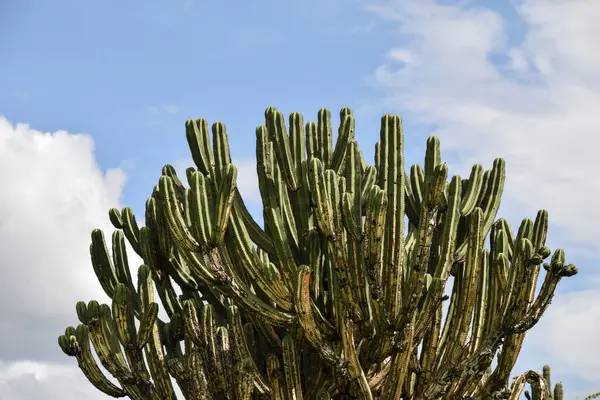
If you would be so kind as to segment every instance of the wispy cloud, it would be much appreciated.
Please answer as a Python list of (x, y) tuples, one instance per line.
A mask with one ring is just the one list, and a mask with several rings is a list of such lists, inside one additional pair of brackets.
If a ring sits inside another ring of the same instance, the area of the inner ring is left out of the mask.
[[(506, 157), (508, 170), (507, 197), (529, 215), (541, 206), (549, 209), (553, 221), (561, 227), (565, 237), (590, 245), (597, 246), (600, 233), (600, 208), (596, 207), (596, 200), (600, 195), (600, 172), (590, 163), (595, 159), (600, 121), (596, 115), (600, 105), (600, 76), (591, 72), (600, 69), (600, 56), (594, 51), (600, 28), (588, 22), (600, 17), (600, 3), (592, 1), (528, 1), (521, 1), (518, 11), (529, 27), (525, 42), (514, 45), (509, 44), (502, 16), (491, 9), (461, 5), (439, 5), (432, 1), (395, 1), (368, 7), (371, 11), (396, 23), (405, 46), (390, 49), (388, 61), (377, 69), (371, 81), (385, 93), (380, 103), (409, 111), (411, 120), (434, 124), (446, 150), (460, 150), (463, 155), (456, 167), (465, 174), (474, 162), (490, 163), (494, 157)], [(505, 54), (510, 61), (501, 68), (492, 61), (491, 54)], [(566, 29), (567, 25), (588, 27)]]

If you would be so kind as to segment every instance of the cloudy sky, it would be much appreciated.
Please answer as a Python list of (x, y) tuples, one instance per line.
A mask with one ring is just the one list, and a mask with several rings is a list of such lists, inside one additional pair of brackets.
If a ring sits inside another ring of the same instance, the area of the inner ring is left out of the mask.
[(443, 157), (452, 172), (467, 175), (471, 165), (478, 162), (489, 168), (495, 157), (505, 157), (508, 175), (501, 214), (516, 226), (523, 217), (533, 218), (540, 207), (549, 210), (551, 223), (550, 248), (565, 247), (568, 261), (577, 264), (581, 273), (562, 282), (550, 310), (528, 335), (514, 373), (551, 364), (554, 381), (563, 380), (569, 400), (600, 390), (600, 241), (600, 168), (597, 161), (600, 129), (600, 1), (594, 0), (435, 1), (431, 0), (339, 0), (204, 2), (197, 0), (19, 1), (0, 1), (0, 244), (0, 399), (103, 399), (57, 346), (56, 339), (65, 326), (76, 323), (75, 301), (104, 298), (92, 270), (88, 251), (90, 231), (97, 227), (110, 231), (107, 209), (129, 205), (141, 218), (143, 206), (165, 163), (175, 164), (181, 172), (190, 164), (183, 126), (186, 119), (199, 117), (226, 122), (243, 194), (257, 215), (259, 208), (254, 169), (254, 131), (269, 104), (286, 112), (299, 111), (312, 120), (320, 107), (352, 107), (357, 117), (357, 137), (366, 157), (372, 159), (380, 114), (391, 111), (404, 117), (408, 164), (422, 162), (426, 137), (434, 134), (440, 137)]

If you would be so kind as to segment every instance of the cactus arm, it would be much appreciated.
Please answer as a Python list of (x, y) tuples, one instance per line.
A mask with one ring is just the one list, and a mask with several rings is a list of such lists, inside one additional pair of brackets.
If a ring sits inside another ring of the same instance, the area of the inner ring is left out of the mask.
[(551, 301), (557, 286), (562, 277), (574, 276), (578, 272), (577, 267), (571, 264), (565, 266), (564, 259), (564, 254), (562, 249), (558, 249), (555, 253), (550, 264), (543, 266), (548, 270), (538, 295), (529, 309), (517, 324), (512, 327), (512, 332), (519, 332), (527, 330), (537, 323), (549, 305)]
[(489, 255), (487, 249), (483, 249), (481, 256), (476, 298), (475, 303), (476, 305), (472, 333), (469, 345), (469, 353), (473, 353), (478, 347), (482, 339), (484, 333), (485, 319), (487, 318), (488, 300), (489, 290), (488, 286), (489, 282)]
[(317, 124), (313, 121), (309, 121), (305, 126), (306, 135), (306, 139), (307, 159), (309, 162), (313, 157), (320, 158), (320, 156), (317, 152), (319, 148), (319, 145), (317, 137)]
[(519, 241), (519, 245), (513, 259), (508, 283), (507, 294), (501, 308), (503, 319), (506, 324), (512, 324), (521, 317), (522, 309), (523, 294), (526, 290), (527, 283), (525, 277), (527, 273), (526, 269), (530, 268), (529, 263), (533, 254), (533, 247), (531, 243), (528, 239), (524, 238)]
[(300, 379), (299, 361), (295, 347), (296, 345), (292, 336), (286, 335), (283, 340), (283, 352), (284, 374), (287, 392), (287, 398), (290, 400), (303, 400), (301, 377)]
[[(406, 287), (404, 295), (404, 307), (402, 311), (403, 320), (397, 319), (396, 324), (408, 323), (407, 319), (417, 307), (422, 294), (425, 276), (430, 258), (433, 236), (436, 225), (437, 216), (439, 209), (439, 200), (447, 174), (447, 167), (444, 165), (439, 165), (435, 167), (427, 167), (432, 161), (426, 162), (426, 171), (433, 170), (434, 177), (425, 176), (426, 182), (430, 182), (431, 187), (426, 187), (426, 196), (424, 201), (421, 206), (416, 247), (410, 260), (410, 270), (407, 270), (408, 278), (406, 282)], [(428, 147), (428, 160), (436, 160), (438, 157), (435, 152), (437, 147), (436, 140), (430, 140)]]
[[(405, 186), (405, 212), (409, 222), (409, 228), (412, 226), (418, 226), (419, 218), (420, 202), (418, 202), (416, 196), (421, 196), (420, 188), (425, 183), (418, 179), (417, 173), (423, 174), (421, 167), (417, 164), (412, 166), (410, 175), (406, 173), (406, 169), (404, 172), (405, 179), (407, 179), (407, 183)], [(416, 185), (420, 186), (414, 190), (412, 185)]]
[[(112, 239), (112, 251), (113, 261), (117, 278), (119, 282), (125, 284), (128, 289), (133, 293), (136, 293), (134, 284), (133, 283), (128, 262), (124, 237), (122, 231), (118, 230), (113, 232)], [(134, 310), (139, 311), (139, 304), (137, 300), (137, 296), (132, 296)]]
[(316, 217), (319, 229), (321, 230), (326, 237), (332, 236), (334, 232), (333, 212), (331, 202), (327, 193), (326, 185), (322, 162), (317, 158), (313, 158), (309, 161), (308, 168), (308, 177), (310, 189), (312, 197), (312, 203), (314, 204)]
[(162, 175), (159, 180), (159, 190), (164, 203), (163, 212), (164, 218), (169, 229), (170, 235), (173, 241), (179, 246), (187, 250), (196, 252), (201, 250), (201, 246), (192, 235), (182, 215), (179, 207), (179, 203), (176, 197), (173, 180), (167, 176)]
[(126, 364), (121, 354), (120, 347), (116, 349), (113, 342), (113, 338), (106, 329), (107, 317), (101, 306), (93, 316), (88, 325), (89, 329), (89, 335), (97, 355), (103, 367), (120, 382), (127, 392), (126, 386), (133, 382), (133, 376)]
[(341, 123), (335, 148), (332, 157), (331, 167), (336, 173), (341, 174), (344, 161), (346, 158), (346, 154), (350, 145), (354, 140), (355, 121), (353, 116), (351, 114), (347, 114), (341, 119)]
[(297, 268), (294, 257), (285, 233), (285, 228), (280, 213), (277, 209), (269, 208), (266, 213), (265, 217), (269, 227), (269, 230), (273, 238), (273, 243), (278, 260), (278, 266), (280, 271), (285, 278), (288, 289), (290, 289), (293, 274)]
[(362, 200), (360, 197), (363, 178), (363, 171), (359, 161), (360, 155), (357, 142), (352, 140), (348, 149), (345, 164), (346, 168), (345, 175), (345, 182), (349, 183), (346, 193), (343, 194), (341, 205), (341, 220), (347, 234), (346, 246), (349, 266), (348, 277), (350, 280), (351, 289), (357, 300), (357, 304), (361, 317), (361, 330), (367, 331), (372, 329), (372, 315), (367, 299), (370, 289), (366, 281), (366, 275), (363, 266), (364, 253), (363, 238)]
[(419, 343), (424, 334), (435, 311), (440, 305), (440, 299), (443, 293), (445, 282), (448, 277), (449, 272), (455, 247), (456, 234), (459, 218), (459, 207), (461, 200), (461, 194), (460, 177), (456, 176), (452, 178), (449, 190), (449, 196), (447, 208), (444, 217), (444, 227), (442, 233), (440, 254), (433, 278), (433, 282), (428, 288), (421, 311), (418, 315), (415, 331), (415, 343)]
[(92, 230), (90, 249), (90, 253), (95, 273), (104, 291), (111, 299), (114, 293), (114, 288), (118, 281), (104, 238), (103, 232), (98, 229)]
[[(350, 268), (346, 241), (344, 237), (345, 233), (341, 223), (340, 194), (344, 182), (344, 178), (338, 178), (333, 170), (327, 170), (325, 177), (327, 185), (328, 198), (331, 198), (332, 212), (334, 224), (332, 237), (328, 237), (328, 245), (332, 259), (335, 278), (336, 296), (340, 296), (340, 306), (348, 310), (354, 320), (358, 321), (363, 319), (358, 297), (358, 288), (355, 286), (357, 282), (352, 279), (352, 274)], [(338, 320), (338, 331), (341, 331), (344, 317), (340, 316)]]
[(130, 207), (124, 207), (122, 210), (123, 231), (132, 248), (137, 254), (141, 256), (141, 253), (139, 243), (139, 228), (133, 212)]
[[(165, 362), (163, 347), (159, 336), (158, 321), (152, 325), (150, 337), (144, 348), (151, 376), (155, 385), (155, 389), (162, 399), (175, 400), (176, 398)], [(141, 305), (142, 313), (150, 312), (150, 304), (154, 302), (154, 295), (151, 274), (149, 267), (142, 265), (138, 270), (138, 291), (141, 301)]]
[(191, 120), (192, 119), (186, 121), (185, 125), (187, 142), (191, 152), (193, 160), (199, 171), (205, 175), (210, 175), (214, 173), (214, 163), (212, 159), (212, 154), (211, 150), (209, 133), (207, 121), (203, 119)]
[(485, 218), (483, 224), (483, 230), (484, 234), (487, 234), (495, 218), (501, 203), (501, 197), (503, 192), (505, 179), (505, 163), (504, 159), (499, 158), (494, 161), (490, 181), (491, 187), (487, 199), (482, 208), (484, 212)]
[(354, 341), (354, 329), (352, 320), (347, 318), (344, 323), (342, 333), (341, 331), (342, 339), (342, 345), (344, 358), (348, 363), (348, 371), (350, 378), (357, 382), (359, 390), (358, 397), (363, 400), (373, 400), (373, 396), (367, 378), (359, 360)]
[(109, 219), (114, 227), (117, 229), (123, 229), (123, 220), (121, 216), (121, 214), (119, 210), (115, 208), (110, 208), (109, 211)]
[(288, 194), (288, 190), (280, 176), (281, 176), (281, 169), (279, 168), (275, 170), (275, 179), (277, 183), (278, 193), (278, 197), (281, 207), (281, 213), (286, 225), (286, 231), (291, 248), (296, 250), (296, 254), (299, 247), (299, 235), (290, 199), (290, 195)]
[(214, 396), (217, 395), (225, 390), (225, 384), (224, 365), (219, 352), (217, 336), (217, 325), (213, 308), (210, 304), (205, 306), (202, 315), (201, 329), (202, 337), (202, 342), (206, 347), (206, 365), (209, 376), (209, 385)]
[(258, 247), (267, 252), (272, 253), (274, 252), (272, 244), (270, 239), (264, 231), (256, 222), (248, 210), (237, 188), (235, 189), (234, 206), (240, 213), (240, 215), (248, 230), (252, 241), (256, 243)]
[(393, 353), (389, 372), (383, 385), (381, 396), (381, 399), (400, 400), (402, 391), (403, 383), (407, 373), (410, 356), (413, 346), (414, 322), (415, 320), (413, 316), (412, 322), (405, 327), (403, 331), (403, 335)]
[(262, 394), (266, 394), (270, 392), (267, 382), (258, 369), (248, 347), (239, 311), (237, 306), (233, 305), (228, 308), (228, 322), (230, 329), (230, 335), (234, 350), (235, 358), (238, 362), (245, 362), (247, 365), (247, 372), (251, 377), (252, 385), (256, 385), (257, 390)]
[(477, 200), (480, 194), (482, 188), (483, 182), (483, 167), (479, 164), (475, 164), (472, 168), (470, 176), (468, 180), (467, 188), (461, 202), (461, 214), (464, 216), (471, 214), (477, 205)]
[(352, 193), (343, 193), (342, 202), (342, 220), (344, 227), (348, 232), (351, 238), (355, 241), (362, 241), (362, 228), (359, 221), (358, 224), (355, 217), (356, 214), (354, 206), (356, 196)]
[(268, 355), (267, 358), (267, 372), (269, 384), (271, 388), (271, 394), (273, 400), (285, 400), (286, 398), (284, 380), (282, 374), (280, 363), (279, 359), (274, 355)]
[(306, 141), (304, 129), (304, 122), (302, 114), (297, 112), (292, 112), (289, 117), (289, 134), (290, 132), (289, 140), (291, 151), (291, 156), (294, 166), (295, 174), (299, 181), (299, 185), (302, 186), (302, 178), (301, 180), (303, 162), (307, 160), (306, 145)]
[(190, 371), (191, 379), (191, 394), (190, 398), (193, 400), (211, 400), (212, 398), (205, 372), (205, 366), (202, 355), (198, 349), (194, 347), (191, 351), (187, 359), (187, 370)]
[(285, 120), (281, 112), (270, 107), (265, 115), (266, 119), (266, 125), (269, 132), (269, 136), (274, 142), (276, 148), (277, 160), (283, 176), (283, 179), (287, 186), (287, 188), (293, 191), (297, 190), (299, 186), (299, 176), (295, 167), (294, 169), (294, 160), (292, 156), (292, 152), (290, 146), (290, 141), (285, 124)]
[(323, 161), (325, 168), (331, 168), (332, 148), (332, 138), (331, 115), (329, 109), (321, 108), (318, 112), (317, 134), (317, 138), (319, 146), (319, 158)]
[(298, 315), (300, 323), (308, 340), (315, 349), (317, 349), (321, 357), (327, 362), (340, 369), (344, 367), (344, 362), (336, 353), (330, 345), (326, 341), (320, 329), (315, 320), (311, 306), (310, 291), (310, 271), (308, 266), (300, 266), (297, 273), (296, 295), (295, 302), (296, 311)]
[(140, 348), (144, 348), (151, 338), (153, 328), (157, 321), (159, 308), (157, 303), (151, 302), (146, 309), (141, 320), (140, 321), (140, 325), (137, 337), (137, 346)]
[(362, 201), (361, 207), (365, 207), (369, 200), (369, 196), (371, 192), (371, 189), (376, 182), (377, 170), (374, 166), (370, 165), (364, 169), (360, 197)]
[[(546, 390), (549, 394), (548, 398), (552, 399), (553, 395), (552, 390), (551, 377), (551, 373), (550, 366), (544, 364), (542, 374), (546, 386)], [(540, 392), (539, 387), (535, 386), (533, 387), (532, 388), (532, 392), (536, 392), (534, 391)], [(539, 398), (539, 392), (538, 394), (538, 400)]]
[(216, 329), (216, 341), (218, 356), (221, 360), (224, 377), (223, 381), (224, 383), (224, 398), (235, 398), (235, 382), (236, 378), (233, 367), (233, 351), (230, 337), (227, 329), (225, 326), (221, 326)]
[(458, 327), (458, 333), (455, 337), (457, 341), (454, 342), (455, 348), (462, 346), (467, 336), (467, 333), (472, 320), (472, 314), (475, 306), (476, 294), (478, 283), (477, 277), (480, 272), (485, 233), (483, 231), (483, 219), (484, 215), (480, 208), (476, 208), (471, 215), (470, 240), (468, 244), (467, 257), (465, 265), (464, 278), (465, 284), (463, 294), (459, 299), (459, 303), (458, 308), (459, 312)]
[(131, 302), (133, 297), (126, 285), (119, 283), (116, 288), (112, 304), (112, 317), (115, 323), (119, 340), (125, 351), (125, 356), (134, 376), (140, 381), (147, 382), (150, 378), (143, 359), (142, 347), (138, 345), (138, 334), (135, 324), (135, 318)]
[(525, 387), (526, 383), (530, 383), (533, 387), (534, 385), (538, 388), (540, 395), (539, 400), (548, 400), (548, 397), (546, 385), (542, 376), (537, 373), (533, 371), (529, 371), (517, 377), (516, 378), (511, 386), (509, 400), (518, 400), (520, 397)]
[(563, 386), (561, 382), (560, 382), (555, 385), (553, 397), (554, 400), (563, 400), (564, 393)]
[(235, 253), (239, 258), (245, 269), (253, 280), (268, 296), (270, 300), (285, 310), (288, 311), (292, 309), (291, 293), (282, 279), (278, 276), (268, 276), (265, 272), (261, 261), (256, 251), (251, 242), (247, 230), (237, 215), (237, 210), (233, 209), (230, 223), (233, 240), (236, 244)]
[(380, 159), (382, 160), (381, 171), (380, 187), (385, 189), (388, 198), (385, 227), (383, 238), (383, 274), (387, 279), (383, 286), (383, 300), (384, 310), (391, 324), (396, 322), (402, 306), (401, 278), (405, 264), (403, 249), (404, 235), (404, 216), (405, 208), (404, 195), (405, 189), (403, 141), (402, 123), (399, 116), (385, 115), (381, 119), (380, 141), (382, 145), (380, 152)]
[(191, 174), (190, 180), (191, 194), (190, 211), (194, 233), (200, 244), (204, 248), (209, 248), (211, 237), (213, 230), (213, 221), (214, 217), (210, 214), (214, 206), (213, 203), (212, 192), (208, 186), (207, 178), (201, 173), (197, 171)]
[[(60, 344), (66, 354), (75, 356), (79, 367), (90, 382), (99, 390), (108, 395), (116, 398), (125, 397), (127, 393), (107, 379), (98, 366), (90, 351), (90, 343), (88, 327), (84, 324), (80, 324), (73, 332), (66, 332), (77, 339), (73, 344), (73, 350), (66, 348), (64, 344)], [(69, 340), (65, 334), (62, 337), (68, 344)]]
[(216, 184), (220, 184), (223, 178), (226, 166), (231, 163), (231, 158), (226, 126), (221, 122), (214, 122), (211, 128), (213, 139), (213, 150), (215, 170), (215, 179), (212, 181)]
[(235, 192), (237, 173), (237, 169), (233, 164), (229, 163), (223, 167), (222, 177), (218, 192), (218, 196), (215, 203), (214, 215), (216, 216), (211, 237), (211, 243), (214, 245), (218, 245), (222, 243), (227, 226)]
[[(424, 172), (422, 168), (419, 164), (415, 164), (411, 166), (410, 173), (410, 185), (407, 184), (407, 187), (411, 196), (411, 202), (413, 206), (414, 210), (414, 216), (413, 221), (418, 221), (419, 210), (421, 209), (421, 205), (423, 202), (423, 194), (425, 191), (425, 176)], [(417, 223), (415, 226), (419, 225)]]

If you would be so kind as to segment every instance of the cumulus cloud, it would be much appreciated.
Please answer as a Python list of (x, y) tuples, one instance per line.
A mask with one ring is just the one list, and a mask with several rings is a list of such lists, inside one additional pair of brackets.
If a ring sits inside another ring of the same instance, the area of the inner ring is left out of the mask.
[[(505, 157), (507, 165), (507, 178), (502, 213), (514, 221), (514, 217), (534, 216), (538, 208), (546, 208), (554, 225), (555, 238), (568, 248), (570, 244), (582, 246), (590, 254), (598, 251), (600, 208), (596, 205), (600, 194), (600, 171), (595, 163), (599, 144), (600, 120), (597, 116), (600, 105), (600, 54), (596, 51), (600, 32), (600, 2), (593, 0), (521, 0), (513, 3), (516, 13), (525, 27), (524, 37), (518, 37), (508, 28), (513, 22), (496, 10), (478, 5), (471, 1), (440, 4), (432, 0), (394, 0), (383, 2), (368, 2), (367, 10), (390, 23), (398, 33), (398, 46), (389, 49), (386, 62), (373, 73), (371, 81), (383, 94), (376, 107), (403, 111), (405, 119), (435, 127), (433, 134), (440, 137), (443, 153), (452, 155), (451, 170), (467, 176), (472, 163), (481, 163), (489, 167), (495, 157)], [(593, 289), (564, 294), (554, 303), (540, 323), (529, 335), (518, 366), (539, 369), (543, 363), (553, 362), (555, 374), (563, 373), (599, 384), (600, 370), (596, 355), (600, 353), (600, 344), (591, 338), (600, 337), (600, 315), (596, 306), (600, 300), (599, 284)], [(583, 266), (580, 275), (571, 279), (596, 279), (598, 271)]]
[[(0, 178), (3, 194), (0, 198), (0, 247), (2, 280), (0, 278), (0, 341), (5, 344), (0, 347), (0, 398), (12, 399), (43, 398), (42, 393), (58, 393), (58, 398), (96, 398), (83, 395), (85, 384), (73, 375), (80, 374), (72, 360), (63, 355), (55, 340), (64, 328), (77, 322), (74, 306), (77, 301), (94, 299), (108, 301), (94, 274), (89, 255), (90, 232), (95, 228), (103, 229), (108, 240), (114, 228), (110, 225), (107, 212), (110, 207), (118, 207), (125, 180), (124, 171), (117, 169), (101, 170), (95, 159), (93, 141), (88, 135), (64, 132), (44, 133), (23, 124), (14, 124), (0, 116)], [(61, 394), (61, 388), (75, 387), (71, 397)], [(137, 267), (140, 262), (130, 251), (131, 268)], [(69, 363), (70, 367), (56, 363)]]

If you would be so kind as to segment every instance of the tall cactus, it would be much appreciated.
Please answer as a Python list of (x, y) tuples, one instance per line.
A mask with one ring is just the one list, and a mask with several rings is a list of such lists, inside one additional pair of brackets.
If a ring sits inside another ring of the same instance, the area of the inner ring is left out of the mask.
[[(94, 230), (90, 250), (94, 271), (112, 304), (77, 302), (78, 327), (68, 327), (58, 340), (63, 352), (76, 358), (83, 373), (97, 389), (113, 397), (140, 399), (176, 399), (175, 382), (186, 399), (425, 399), (496, 398), (520, 392), (527, 381), (543, 386), (545, 380), (531, 370), (506, 388), (527, 330), (534, 326), (550, 303), (559, 280), (577, 273), (575, 265), (566, 264), (563, 249), (556, 250), (547, 264), (542, 262), (552, 254), (545, 242), (549, 215), (542, 209), (534, 220), (524, 219), (515, 236), (506, 219), (496, 219), (505, 180), (505, 161), (497, 159), (489, 171), (475, 164), (468, 179), (448, 175), (447, 165), (441, 162), (439, 139), (429, 138), (423, 167), (415, 164), (406, 173), (402, 120), (396, 115), (383, 115), (374, 166), (366, 163), (354, 136), (355, 119), (348, 108), (341, 109), (337, 140), (334, 146), (330, 111), (319, 109), (317, 122), (304, 123), (302, 115), (292, 112), (287, 125), (282, 113), (270, 106), (265, 113), (265, 124), (256, 129), (257, 176), (263, 203), (264, 226), (258, 225), (248, 211), (236, 185), (237, 169), (232, 163), (225, 125), (217, 121), (212, 127), (212, 145), (207, 122), (202, 119), (186, 121), (186, 135), (196, 168), (186, 169), (187, 187), (168, 164), (146, 203), (145, 226), (139, 227), (131, 208), (109, 210), (109, 218), (117, 230), (112, 236), (112, 252), (108, 251), (102, 231)], [(129, 271), (124, 239), (144, 261), (134, 282)], [(538, 297), (534, 296), (541, 264), (547, 270)], [(103, 367), (117, 382), (108, 379), (93, 357), (90, 341)], [(449, 275), (454, 277), (450, 296), (444, 295)], [(169, 320), (158, 318), (159, 301)], [(443, 301), (449, 301), (447, 317), (442, 319)], [(496, 352), (499, 364), (490, 368)]]

